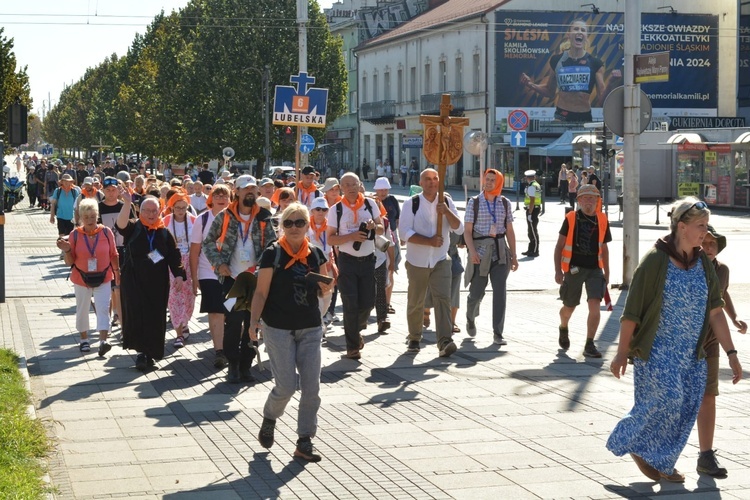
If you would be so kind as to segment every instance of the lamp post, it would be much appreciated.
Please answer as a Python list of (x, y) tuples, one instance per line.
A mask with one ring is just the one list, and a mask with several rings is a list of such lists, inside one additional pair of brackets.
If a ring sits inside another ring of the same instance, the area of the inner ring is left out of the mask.
[(243, 72), (250, 70), (257, 72), (261, 78), (262, 86), (262, 95), (263, 113), (265, 120), (265, 127), (264, 156), (264, 168), (268, 168), (270, 164), (270, 156), (271, 152), (270, 143), (270, 103), (270, 93), (269, 89), (270, 81), (270, 66), (266, 64), (263, 70), (253, 67), (248, 67), (243, 70)]

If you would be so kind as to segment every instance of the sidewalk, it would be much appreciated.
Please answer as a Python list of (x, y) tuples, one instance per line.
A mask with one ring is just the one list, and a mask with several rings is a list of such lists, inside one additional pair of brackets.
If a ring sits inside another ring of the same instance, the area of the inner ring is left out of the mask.
[[(285, 498), (440, 498), (639, 498), (672, 495), (727, 499), (750, 498), (750, 414), (747, 403), (750, 380), (731, 386), (726, 358), (722, 357), (722, 380), (715, 445), (730, 476), (718, 481), (696, 474), (697, 437), (694, 433), (677, 466), (688, 475), (685, 485), (652, 483), (642, 476), (629, 458), (614, 457), (604, 446), (611, 429), (632, 404), (632, 370), (619, 382), (606, 369), (616, 348), (618, 321), (626, 297), (613, 289), (614, 313), (603, 312), (598, 345), (605, 358), (591, 361), (582, 357), (586, 312), (577, 311), (571, 324), (571, 347), (566, 355), (557, 349), (557, 288), (553, 279), (552, 251), (564, 212), (563, 205), (548, 204), (540, 223), (541, 258), (520, 260), (520, 269), (510, 276), (506, 334), (509, 344), (500, 349), (492, 344), (488, 292), (475, 339), (457, 333), (458, 352), (448, 359), (438, 358), (434, 332), (428, 329), (420, 354), (405, 355), (406, 272), (397, 275), (391, 334), (378, 336), (374, 322), (369, 326), (361, 363), (340, 358), (345, 346), (341, 324), (332, 327), (323, 346), (322, 401), (316, 446), (324, 458), (319, 464), (303, 464), (292, 459), (298, 399), (294, 398), (277, 426), (277, 442), (271, 450), (261, 449), (256, 440), (265, 399), (272, 386), (269, 370), (254, 373), (260, 382), (250, 386), (229, 386), (213, 368), (205, 316), (196, 315), (189, 325), (192, 334), (186, 347), (176, 352), (170, 345), (175, 332), (167, 332), (166, 356), (155, 371), (143, 374), (133, 369), (135, 356), (116, 345), (105, 359), (79, 354), (74, 326), (74, 301), (66, 267), (58, 258), (55, 227), (42, 212), (22, 209), (6, 215), (7, 302), (0, 305), (0, 342), (21, 354), (28, 362), (37, 413), (57, 443), (49, 462), (51, 480), (61, 499), (125, 498), (214, 499)], [(750, 235), (750, 217), (720, 214), (711, 220), (729, 236), (729, 247), (721, 254), (732, 270), (732, 294), (740, 313), (750, 318), (750, 276), (744, 255)], [(621, 280), (622, 229), (613, 228), (612, 281)], [(667, 230), (663, 223), (661, 228), (641, 230), (642, 252)], [(525, 220), (517, 214), (518, 252), (526, 249)], [(747, 338), (735, 340), (743, 362), (750, 367)], [(453, 197), (462, 206), (463, 193)]]

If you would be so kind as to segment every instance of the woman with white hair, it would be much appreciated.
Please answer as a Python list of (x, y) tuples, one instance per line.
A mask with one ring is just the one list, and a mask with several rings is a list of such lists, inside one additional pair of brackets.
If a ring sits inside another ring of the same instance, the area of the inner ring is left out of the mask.
[(76, 301), (76, 327), (80, 334), (79, 350), (84, 353), (91, 351), (88, 339), (90, 302), (93, 296), (97, 320), (96, 322), (100, 343), (98, 351), (99, 356), (103, 356), (112, 348), (107, 341), (110, 326), (109, 317), (109, 306), (111, 295), (111, 281), (119, 282), (119, 266), (118, 253), (114, 236), (111, 229), (97, 222), (99, 218), (98, 203), (93, 199), (86, 199), (81, 201), (78, 209), (81, 225), (72, 231), (67, 240), (61, 238), (57, 240), (57, 245), (63, 252), (65, 264), (72, 266), (70, 278), (74, 286)]
[(175, 239), (165, 226), (160, 214), (161, 210), (158, 198), (149, 195), (145, 197), (141, 203), (139, 219), (130, 219), (132, 196), (129, 191), (123, 189), (120, 193), (123, 201), (123, 206), (116, 222), (117, 229), (124, 239), (124, 253), (121, 286), (123, 348), (137, 350), (136, 368), (143, 371), (154, 366), (154, 360), (163, 359), (166, 328), (166, 312), (170, 285), (169, 272), (179, 280), (185, 281), (187, 277)]
[(616, 378), (625, 374), (629, 359), (633, 361), (635, 395), (633, 408), (616, 426), (609, 438), (607, 448), (618, 456), (629, 453), (642, 473), (654, 481), (684, 482), (685, 476), (674, 467), (685, 446), (695, 423), (705, 390), (707, 371), (704, 341), (710, 326), (727, 355), (735, 384), (742, 378), (742, 369), (733, 345), (725, 315), (719, 280), (713, 265), (700, 246), (707, 233), (710, 212), (705, 202), (689, 197), (677, 201), (669, 214), (671, 233), (658, 240), (642, 259), (632, 279), (621, 321), (619, 346), (610, 368)]

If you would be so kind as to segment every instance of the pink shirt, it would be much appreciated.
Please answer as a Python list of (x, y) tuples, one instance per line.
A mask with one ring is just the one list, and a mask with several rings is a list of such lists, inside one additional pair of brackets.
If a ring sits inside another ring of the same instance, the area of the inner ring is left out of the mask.
[[(74, 260), (74, 266), (71, 272), (71, 280), (74, 284), (85, 286), (80, 274), (79, 269), (84, 272), (88, 272), (89, 259), (95, 257), (97, 261), (97, 272), (108, 271), (105, 277), (104, 284), (109, 282), (114, 278), (113, 267), (109, 264), (114, 263), (114, 268), (119, 268), (119, 258), (112, 231), (109, 227), (105, 227), (95, 235), (92, 239), (76, 229), (70, 233), (69, 240), (71, 247), (71, 254)], [(93, 249), (93, 256), (91, 252)]]

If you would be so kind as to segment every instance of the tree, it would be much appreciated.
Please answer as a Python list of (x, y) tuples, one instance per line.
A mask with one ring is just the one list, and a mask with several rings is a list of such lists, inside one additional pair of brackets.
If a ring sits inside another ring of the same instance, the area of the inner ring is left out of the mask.
[(17, 61), (13, 49), (14, 46), (13, 39), (6, 38), (3, 34), (4, 28), (0, 26), (0, 116), (2, 116), (2, 125), (0, 129), (7, 136), (8, 132), (5, 117), (5, 111), (10, 104), (19, 103), (31, 108), (32, 102), (30, 95), (29, 81), (26, 66), (16, 69)]

